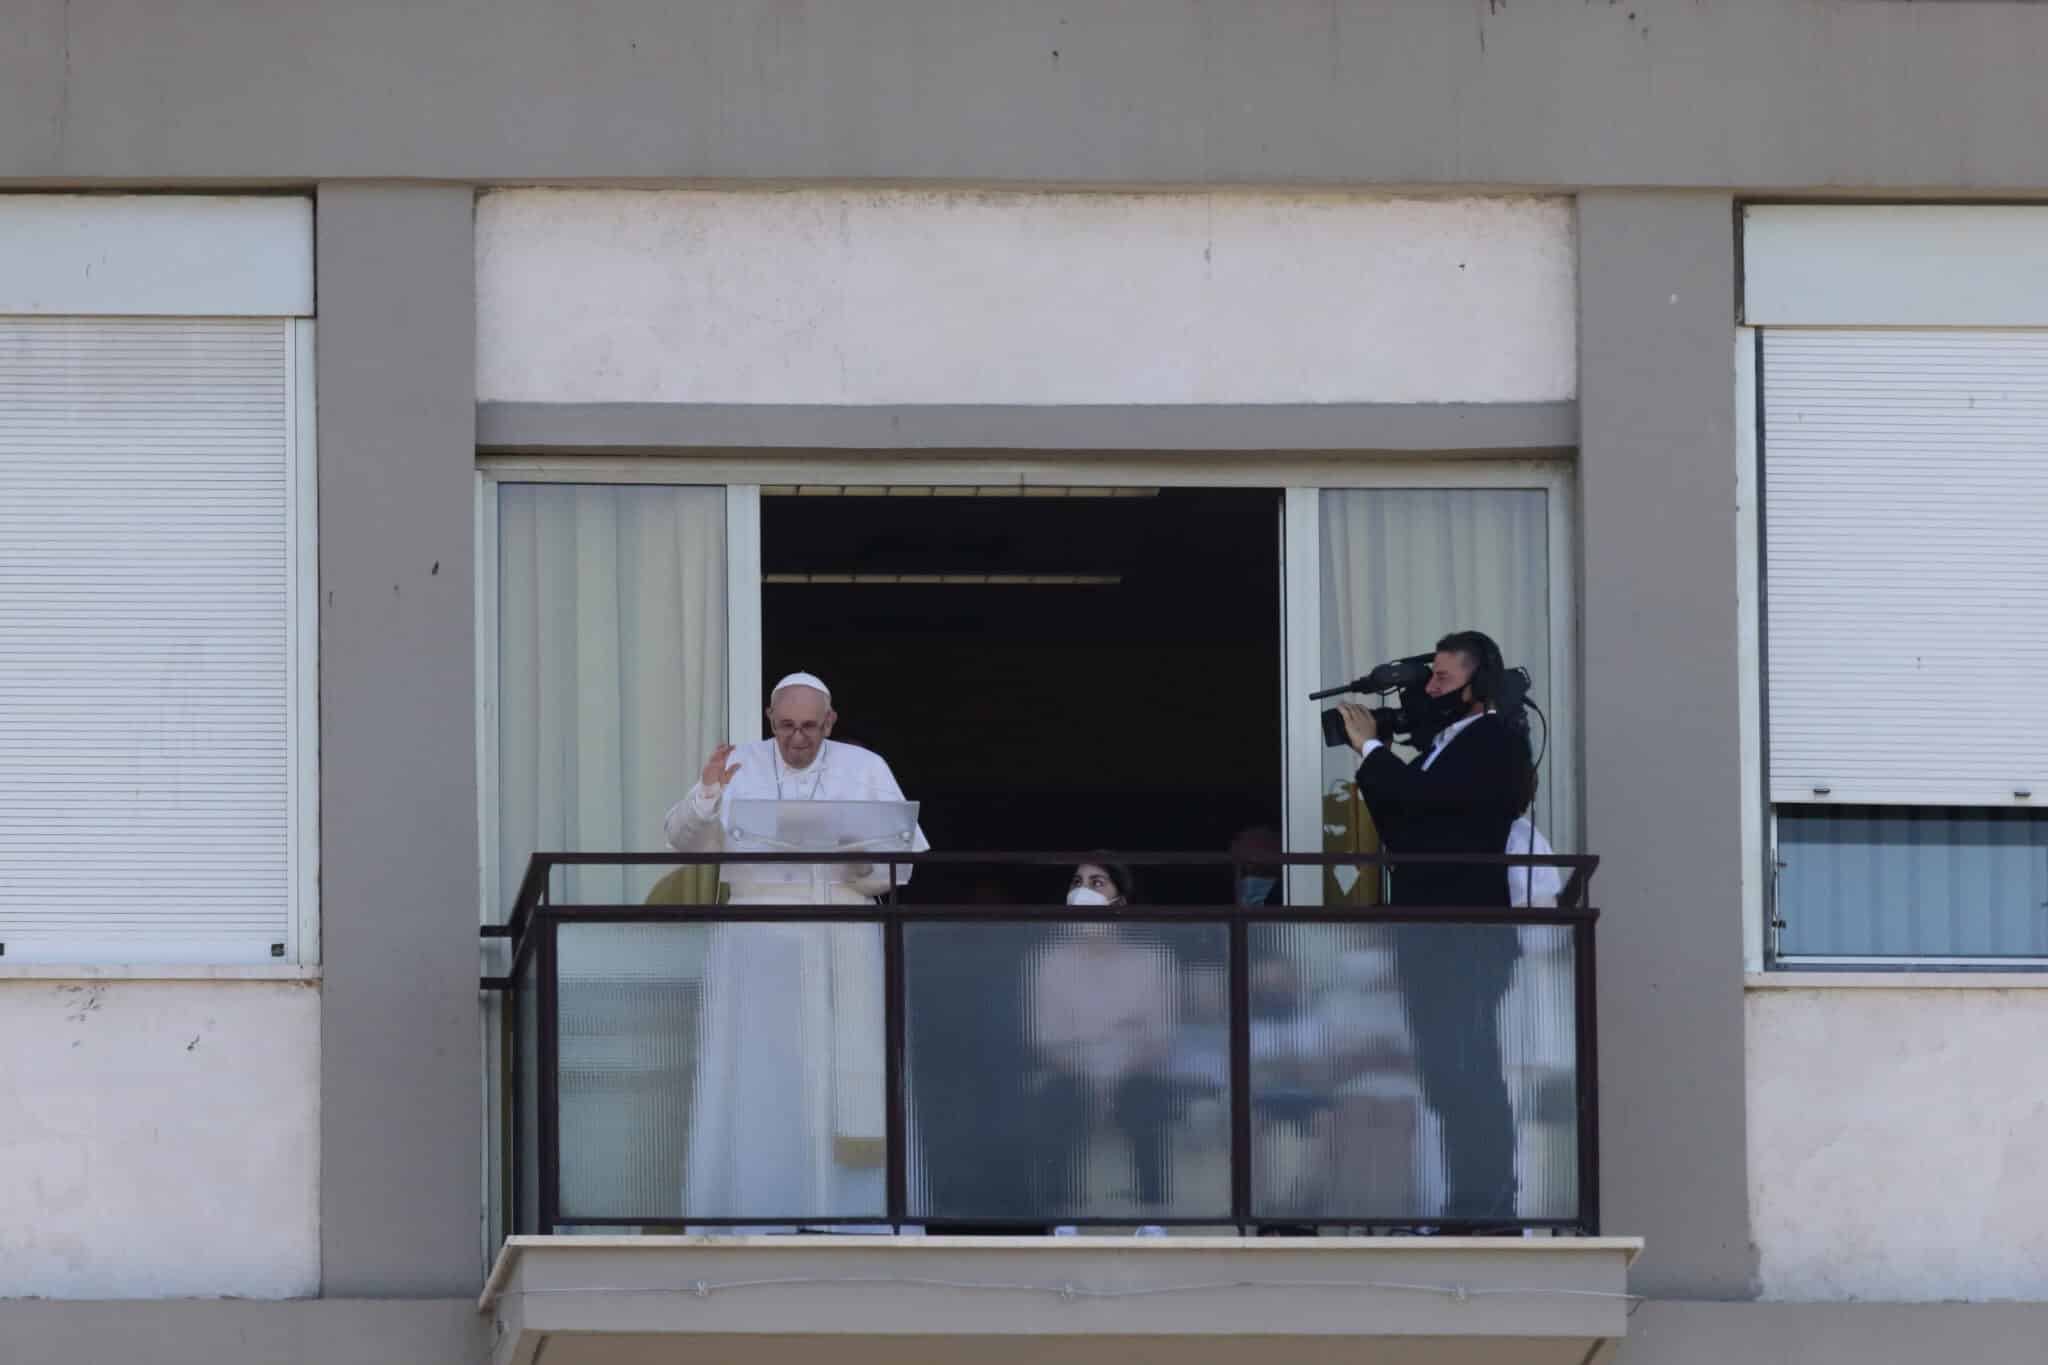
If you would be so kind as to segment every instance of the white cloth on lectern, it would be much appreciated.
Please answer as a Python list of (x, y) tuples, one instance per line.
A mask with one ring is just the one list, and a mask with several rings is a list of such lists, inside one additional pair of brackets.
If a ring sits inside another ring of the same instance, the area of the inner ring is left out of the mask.
[[(1555, 907), (1564, 887), (1563, 870), (1555, 866), (1527, 865), (1509, 867), (1507, 871), (1511, 906), (1525, 908), (1548, 908)], [(1504, 853), (1525, 856), (1554, 856), (1556, 850), (1526, 814), (1512, 824)]]
[[(883, 964), (879, 924), (757, 923), (715, 927), (705, 959), (702, 1024), (685, 1180), (684, 1216), (880, 1217), (886, 1209)], [(710, 853), (727, 847), (733, 801), (904, 801), (888, 763), (866, 748), (827, 740), (804, 770), (785, 765), (773, 739), (738, 745), (726, 763), (739, 769), (722, 789), (698, 785), (669, 811), (664, 830), (672, 848)], [(728, 867), (721, 869), (734, 905), (808, 904), (817, 898), (809, 879), (786, 880), (784, 867)], [(826, 903), (862, 907), (889, 888), (888, 869), (835, 872)], [(930, 848), (920, 826), (914, 835), (914, 851)], [(909, 881), (910, 867), (897, 866), (897, 884)]]

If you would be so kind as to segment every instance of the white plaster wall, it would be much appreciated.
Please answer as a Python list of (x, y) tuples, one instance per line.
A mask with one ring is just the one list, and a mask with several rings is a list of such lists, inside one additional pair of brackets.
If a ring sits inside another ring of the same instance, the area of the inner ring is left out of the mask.
[(286, 1298), (318, 1293), (318, 991), (311, 983), (0, 980), (0, 1297), (103, 1298), (217, 1297)]
[(1571, 201), (1554, 197), (1426, 198), (1224, 193), (1146, 195), (828, 190), (719, 192), (511, 190), (484, 195), (477, 216), (479, 394), (484, 400), (826, 404), (1076, 404), (1524, 402), (1570, 399), (1575, 391), (1575, 247)]
[(1752, 1218), (1765, 1297), (1794, 1300), (2048, 1300), (2048, 1046), (2048, 990), (1767, 989), (1747, 998), (1749, 1142)]

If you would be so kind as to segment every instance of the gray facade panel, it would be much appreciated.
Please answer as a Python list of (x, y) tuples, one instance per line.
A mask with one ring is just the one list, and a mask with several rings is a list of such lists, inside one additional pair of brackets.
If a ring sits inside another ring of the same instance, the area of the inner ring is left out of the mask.
[(2048, 1303), (1740, 1303), (1652, 1300), (1631, 1316), (1628, 1334), (1613, 1358), (1617, 1365), (1730, 1365), (1735, 1362), (1782, 1365), (1916, 1365), (1922, 1362), (1967, 1362), (1971, 1365), (2039, 1365), (2048, 1339)]
[(321, 1200), (323, 1285), (325, 1294), (417, 1296), (473, 1292), (479, 1283), (480, 1075), (474, 644), (474, 292), (471, 266), (473, 197), (465, 187), (321, 187), (317, 205), (323, 951)]
[(0, 56), (0, 179), (435, 178), (486, 180), (625, 178), (871, 179), (1149, 184), (1253, 183), (2048, 190), (2048, 5), (1906, 4), (1869, 0), (1445, 3), (1433, 0), (1245, 6), (1145, 0), (1107, 6), (1070, 0), (1023, 8), (987, 0), (885, 0), (856, 6), (752, 0), (717, 6), (624, 0), (349, 5), (313, 0), (250, 7), (209, 0), (118, 0), (89, 6), (30, 0), (30, 23), (10, 25), (11, 55)]
[[(273, 1303), (222, 1301), (120, 1302), (0, 1301), (0, 1338), (8, 1365), (79, 1365), (131, 1361), (162, 1365), (478, 1365), (489, 1357), (488, 1319), (469, 1298), (417, 1300), (321, 1300)], [(1823, 1304), (1651, 1300), (1629, 1318), (1626, 1336), (1611, 1359), (1622, 1365), (1725, 1365), (1736, 1361), (1782, 1365), (1918, 1365), (1927, 1361), (1966, 1361), (1974, 1365), (2037, 1365), (2048, 1333), (2048, 1304)], [(814, 1339), (812, 1355), (847, 1354), (827, 1339)], [(676, 1338), (676, 1358), (687, 1359), (688, 1338)], [(897, 1360), (910, 1360), (900, 1337), (893, 1344)]]
[(1357, 452), (1361, 450), (1471, 454), (1565, 452), (1577, 442), (1576, 405), (1571, 402), (1512, 404), (1122, 405), (917, 405), (895, 406), (661, 404), (568, 404), (493, 402), (478, 405), (478, 444), (485, 450), (623, 452), (736, 449), (902, 451)]
[(0, 1360), (9, 1365), (116, 1365), (117, 1361), (158, 1365), (478, 1365), (489, 1356), (488, 1324), (472, 1298), (401, 1300), (330, 1299), (265, 1303), (240, 1301), (0, 1302)]
[(1648, 1239), (1635, 1281), (1643, 1293), (1714, 1297), (1753, 1294), (1754, 1254), (1748, 1230), (1738, 734), (1734, 370), (1734, 236), (1731, 200), (1715, 194), (1605, 194), (1579, 200), (1581, 635), (1587, 847), (1603, 856), (1594, 898), (1604, 911), (1598, 938), (1604, 1228)]
[(0, 41), (0, 175), (48, 176), (60, 174), (70, 72), (65, 59), (67, 30), (71, 7), (67, 0), (14, 0), (5, 13), (5, 39)]

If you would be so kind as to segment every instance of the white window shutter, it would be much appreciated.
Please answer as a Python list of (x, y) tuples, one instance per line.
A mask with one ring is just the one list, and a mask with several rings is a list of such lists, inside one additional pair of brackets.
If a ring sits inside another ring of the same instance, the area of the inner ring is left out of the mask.
[(257, 963), (298, 956), (296, 937), (294, 581), (295, 418), (293, 323), (287, 319), (0, 317), (0, 937), (6, 962)]
[(2048, 369), (2048, 331), (1766, 329), (1762, 373), (1769, 771), (1773, 801), (1981, 806), (2048, 804)]

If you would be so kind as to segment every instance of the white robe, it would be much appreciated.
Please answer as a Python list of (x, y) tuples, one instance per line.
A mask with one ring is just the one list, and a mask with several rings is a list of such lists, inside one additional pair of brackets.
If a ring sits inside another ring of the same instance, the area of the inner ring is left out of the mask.
[[(716, 926), (709, 945), (685, 1188), (685, 1217), (880, 1217), (886, 1209), (883, 959), (880, 925), (789, 923)], [(807, 769), (788, 769), (771, 739), (738, 746), (728, 762), (740, 768), (723, 791), (706, 792), (700, 784), (668, 813), (664, 833), (678, 851), (714, 851), (727, 847), (734, 800), (903, 801), (903, 794), (885, 760), (865, 748), (827, 740)], [(817, 899), (807, 871), (765, 865), (722, 869), (734, 905), (807, 904)], [(860, 907), (889, 889), (888, 868), (834, 868), (826, 903)], [(912, 845), (917, 852), (930, 848), (920, 828)], [(896, 883), (908, 882), (911, 868), (898, 865)]]

